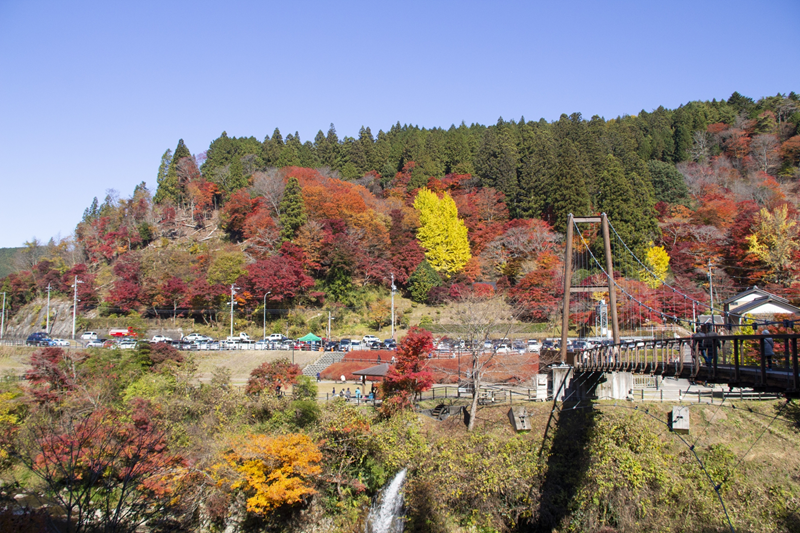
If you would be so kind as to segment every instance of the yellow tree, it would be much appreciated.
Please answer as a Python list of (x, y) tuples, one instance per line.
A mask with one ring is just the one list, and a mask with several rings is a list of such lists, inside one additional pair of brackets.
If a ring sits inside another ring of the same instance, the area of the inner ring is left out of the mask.
[(446, 191), (441, 198), (427, 188), (423, 188), (418, 193), (413, 204), (419, 215), (420, 226), (417, 232), (417, 237), (422, 247), (426, 250), (425, 255), (428, 262), (436, 271), (449, 276), (462, 270), (471, 258), (467, 230), (463, 221), (459, 219), (456, 204)]
[(317, 446), (304, 434), (290, 434), (273, 436), (263, 435), (250, 435), (231, 452), (225, 455), (225, 463), (215, 465), (213, 470), (220, 484), (233, 490), (242, 489), (247, 497), (247, 511), (263, 516), (284, 505), (291, 505), (316, 492), (311, 486), (314, 477), (320, 474), (322, 455)]
[(649, 270), (645, 269), (640, 270), (639, 274), (640, 280), (654, 290), (663, 284), (669, 267), (670, 257), (663, 247), (659, 246), (654, 246), (651, 242), (645, 256), (645, 264)]
[(761, 208), (758, 219), (752, 228), (753, 232), (748, 238), (749, 251), (771, 268), (771, 278), (780, 283), (786, 284), (791, 282), (791, 272), (792, 256), (800, 247), (797, 241), (798, 232), (797, 221), (790, 218), (788, 212), (788, 206), (785, 204), (775, 209), (771, 214), (766, 208)]

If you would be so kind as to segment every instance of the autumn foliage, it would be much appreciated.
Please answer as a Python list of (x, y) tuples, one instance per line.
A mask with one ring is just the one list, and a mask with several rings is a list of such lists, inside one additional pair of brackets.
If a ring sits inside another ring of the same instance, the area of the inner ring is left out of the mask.
[(233, 491), (242, 490), (247, 496), (247, 510), (257, 515), (265, 515), (282, 506), (297, 504), (316, 492), (312, 486), (314, 479), (321, 471), (320, 463), (322, 455), (317, 447), (308, 436), (301, 434), (273, 435), (250, 435), (236, 444), (234, 450), (224, 455), (225, 462), (214, 466), (211, 472), (218, 478), (218, 483)]
[(430, 388), (433, 383), (433, 376), (425, 367), (425, 362), (433, 347), (433, 340), (430, 332), (419, 327), (412, 327), (397, 347), (395, 359), (395, 365), (391, 367), (383, 382), (382, 387), (385, 399), (382, 408), (383, 414), (390, 414), (396, 411), (410, 407), (414, 396)]

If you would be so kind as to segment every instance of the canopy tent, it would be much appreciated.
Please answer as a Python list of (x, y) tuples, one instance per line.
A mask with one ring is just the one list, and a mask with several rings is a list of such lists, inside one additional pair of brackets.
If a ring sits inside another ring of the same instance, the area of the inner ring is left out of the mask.
[(308, 333), (307, 335), (298, 339), (299, 341), (308, 342), (314, 342), (319, 341), (322, 339), (312, 333)]
[(386, 376), (391, 365), (388, 363), (384, 363), (376, 366), (371, 367), (361, 370), (352, 372), (353, 375), (360, 375), (374, 377), (384, 377)]

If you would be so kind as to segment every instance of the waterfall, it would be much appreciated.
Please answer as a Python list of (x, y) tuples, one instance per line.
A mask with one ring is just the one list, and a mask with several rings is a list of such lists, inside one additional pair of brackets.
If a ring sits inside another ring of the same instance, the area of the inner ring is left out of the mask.
[(366, 533), (402, 533), (404, 529), (403, 510), (404, 512), (404, 499), (402, 491), (406, 476), (407, 471), (404, 467), (391, 481), (388, 485), (384, 487), (370, 509), (366, 529)]

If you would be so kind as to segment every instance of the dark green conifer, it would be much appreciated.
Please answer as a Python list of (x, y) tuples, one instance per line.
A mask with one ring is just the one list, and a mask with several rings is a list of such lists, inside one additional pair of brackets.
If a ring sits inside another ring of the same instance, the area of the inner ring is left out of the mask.
[(423, 303), (427, 301), (430, 290), (441, 285), (442, 281), (439, 275), (425, 259), (419, 265), (409, 279), (408, 285), (412, 301)]
[(568, 213), (571, 213), (576, 216), (586, 216), (591, 214), (591, 204), (585, 181), (586, 172), (579, 164), (579, 155), (574, 143), (568, 139), (564, 139), (558, 153), (558, 160), (554, 180), (555, 187), (552, 198), (552, 221), (556, 231), (565, 231)]
[(283, 198), (279, 204), (280, 214), (279, 219), (281, 227), (281, 237), (284, 242), (294, 238), (298, 229), (306, 223), (307, 219), (301, 186), (295, 177), (290, 177), (286, 185)]

